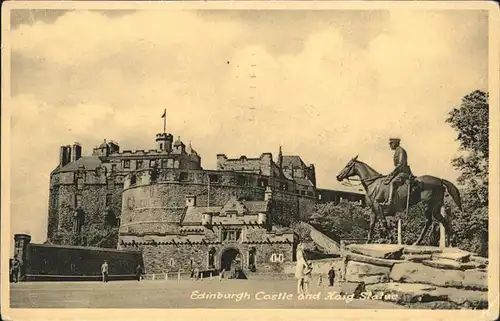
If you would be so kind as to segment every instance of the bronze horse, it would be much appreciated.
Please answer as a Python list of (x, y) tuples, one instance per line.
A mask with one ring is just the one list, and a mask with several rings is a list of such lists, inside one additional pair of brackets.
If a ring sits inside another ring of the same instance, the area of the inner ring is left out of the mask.
[[(370, 219), (370, 226), (366, 243), (370, 243), (374, 228), (377, 221), (377, 217), (380, 216), (386, 233), (390, 236), (386, 220), (386, 216), (393, 216), (395, 213), (404, 211), (407, 207), (408, 182), (396, 189), (392, 204), (389, 208), (382, 207), (376, 199), (377, 194), (382, 191), (387, 198), (389, 191), (389, 186), (383, 183), (385, 177), (373, 169), (368, 165), (358, 160), (357, 156), (350, 160), (341, 172), (336, 177), (339, 182), (354, 176), (358, 176), (363, 187), (366, 193), (366, 203), (371, 208)], [(420, 203), (425, 205), (425, 211), (426, 223), (418, 239), (413, 245), (419, 245), (433, 221), (433, 217), (438, 221), (444, 225), (447, 237), (447, 246), (450, 246), (450, 238), (452, 233), (449, 214), (446, 218), (440, 213), (444, 203), (445, 190), (449, 193), (460, 210), (462, 210), (460, 193), (457, 187), (452, 183), (447, 180), (428, 175), (424, 175), (415, 178), (410, 188), (409, 207)]]

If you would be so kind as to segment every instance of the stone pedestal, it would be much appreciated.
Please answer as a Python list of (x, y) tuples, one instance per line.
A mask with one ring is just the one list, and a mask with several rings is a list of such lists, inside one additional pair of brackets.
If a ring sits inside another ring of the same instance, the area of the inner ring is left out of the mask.
[(398, 230), (398, 245), (401, 245), (402, 243), (402, 223), (400, 218), (398, 221), (398, 226), (397, 224)]
[[(342, 289), (344, 293), (357, 293), (361, 288), (360, 284), (366, 286), (365, 290), (376, 296), (380, 295), (404, 305), (426, 302), (445, 303), (456, 308), (487, 308), (488, 274), (487, 270), (488, 260), (484, 258), (477, 258), (471, 253), (459, 249), (428, 246), (417, 246), (388, 244), (350, 244), (343, 255), (346, 262), (346, 277)], [(445, 234), (440, 239), (445, 240)]]
[[(443, 249), (446, 247), (446, 234), (444, 225), (440, 223), (439, 225), (440, 227), (440, 236), (439, 247)], [(441, 215), (446, 218), (446, 214), (444, 208), (445, 207), (441, 207)]]

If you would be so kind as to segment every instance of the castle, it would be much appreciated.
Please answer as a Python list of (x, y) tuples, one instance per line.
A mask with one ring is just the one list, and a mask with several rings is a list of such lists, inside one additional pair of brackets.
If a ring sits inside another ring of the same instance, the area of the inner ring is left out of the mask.
[(231, 159), (223, 154), (217, 155), (217, 170), (206, 170), (201, 167), (201, 158), (191, 146), (186, 146), (179, 138), (174, 143), (172, 134), (160, 133), (156, 135), (156, 149), (150, 150), (121, 151), (117, 142), (105, 141), (94, 149), (91, 156), (82, 156), (82, 146), (78, 143), (60, 148), (60, 163), (50, 174), (48, 238), (57, 244), (61, 232), (71, 232), (78, 235), (86, 225), (98, 229), (119, 228), (118, 249), (138, 249), (142, 251), (146, 270), (153, 273), (193, 268), (208, 269), (229, 269), (232, 264), (239, 264), (243, 269), (263, 271), (273, 269), (273, 265), (294, 259), (297, 236), (288, 228), (293, 221), (307, 220), (320, 196), (317, 192), (314, 165), (306, 165), (299, 156), (285, 156), (280, 152), (275, 162), (271, 153), (263, 153), (260, 157), (252, 158), (242, 157)]

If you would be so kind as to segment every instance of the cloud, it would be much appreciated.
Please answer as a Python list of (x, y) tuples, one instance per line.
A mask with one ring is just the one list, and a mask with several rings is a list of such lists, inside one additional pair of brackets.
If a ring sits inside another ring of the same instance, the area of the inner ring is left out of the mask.
[[(98, 12), (73, 11), (62, 15), (52, 23), (38, 22), (32, 25), (19, 25), (12, 33), (12, 151), (16, 164), (12, 169), (12, 203), (13, 230), (31, 225), (35, 241), (43, 241), (45, 236), (49, 172), (57, 165), (59, 146), (77, 141), (82, 143), (87, 154), (104, 138), (117, 140), (123, 149), (153, 148), (155, 133), (162, 130), (161, 112), (167, 107), (168, 130), (193, 144), (202, 157), (203, 167), (215, 167), (215, 154), (259, 156), (263, 151), (277, 153), (278, 145), (284, 145), (284, 154), (297, 154), (316, 165), (318, 182), (321, 187), (335, 187), (334, 177), (355, 154), (381, 172), (391, 171), (392, 154), (386, 145), (388, 136), (400, 135), (409, 154), (412, 168), (417, 175), (429, 173), (453, 180), (457, 175), (449, 164), (458, 147), (454, 140), (456, 134), (444, 122), (447, 113), (469, 91), (487, 88), (487, 28), (484, 15), (474, 12), (397, 12), (381, 16), (352, 13), (349, 25), (336, 21), (334, 12), (319, 25), (313, 24), (314, 14), (288, 19), (286, 14), (266, 13), (268, 32), (237, 15), (218, 19), (209, 19), (201, 12), (177, 11), (141, 11), (111, 18)], [(286, 50), (294, 25), (310, 25), (308, 32), (297, 32), (293, 50)], [(377, 19), (377, 32), (367, 30), (361, 46), (359, 30), (365, 25), (375, 25), (372, 19)]]

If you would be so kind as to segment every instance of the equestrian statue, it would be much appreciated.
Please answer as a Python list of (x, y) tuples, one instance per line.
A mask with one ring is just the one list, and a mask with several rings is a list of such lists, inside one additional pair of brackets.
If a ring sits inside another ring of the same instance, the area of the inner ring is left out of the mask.
[(446, 246), (450, 246), (451, 231), (450, 214), (445, 217), (441, 214), (441, 209), (444, 205), (445, 191), (449, 193), (458, 207), (462, 212), (461, 199), (458, 188), (451, 182), (434, 176), (426, 175), (414, 177), (408, 164), (407, 152), (400, 146), (400, 138), (390, 138), (389, 143), (390, 147), (394, 152), (394, 170), (387, 176), (382, 175), (366, 164), (358, 160), (358, 156), (351, 159), (341, 172), (336, 177), (339, 182), (351, 177), (358, 176), (366, 194), (366, 204), (371, 208), (370, 219), (370, 226), (366, 243), (370, 243), (375, 225), (379, 216), (382, 222), (386, 235), (390, 235), (385, 216), (393, 216), (398, 212), (402, 212), (417, 204), (422, 204), (425, 208), (424, 214), (426, 218), (425, 225), (418, 238), (412, 245), (419, 245), (426, 234), (434, 219), (443, 224), (446, 234)]

